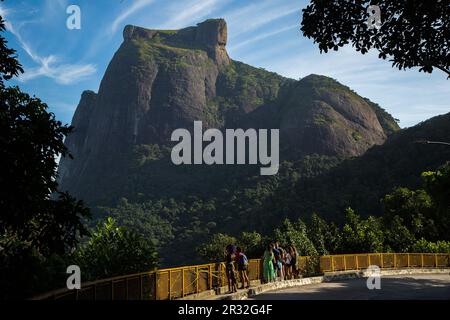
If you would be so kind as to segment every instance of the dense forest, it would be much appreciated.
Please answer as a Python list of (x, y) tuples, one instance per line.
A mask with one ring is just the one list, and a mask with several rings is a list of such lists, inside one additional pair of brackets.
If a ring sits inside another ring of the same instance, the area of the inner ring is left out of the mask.
[[(307, 217), (284, 217), (269, 225), (268, 217), (261, 217), (251, 224), (247, 223), (250, 219), (243, 216), (231, 215), (217, 224), (214, 220), (214, 215), (217, 210), (217, 203), (212, 200), (204, 202), (195, 198), (184, 202), (178, 202), (173, 199), (141, 203), (130, 203), (124, 198), (116, 208), (110, 209), (103, 208), (105, 214), (113, 217), (118, 223), (136, 231), (159, 247), (165, 259), (161, 263), (168, 264), (202, 262), (206, 260), (221, 260), (222, 248), (231, 242), (239, 243), (253, 257), (259, 257), (266, 244), (277, 239), (286, 244), (294, 243), (302, 255), (366, 252), (417, 252), (421, 250), (428, 252), (447, 251), (449, 220), (449, 197), (450, 166), (446, 164), (435, 171), (422, 172), (420, 188), (397, 187), (380, 199), (380, 212), (376, 215), (369, 215), (348, 207), (341, 213), (343, 217), (338, 221), (323, 218), (316, 211)], [(245, 203), (253, 209), (264, 193), (258, 190), (258, 192), (247, 192)]]
[[(445, 141), (450, 141), (450, 113), (429, 120), (410, 128), (392, 133), (384, 145), (371, 147), (363, 156), (347, 159), (322, 155), (308, 155), (299, 159), (281, 162), (279, 174), (271, 177), (259, 177), (255, 169), (252, 175), (247, 172), (253, 169), (242, 166), (231, 166), (214, 172), (223, 172), (223, 179), (229, 184), (220, 188), (209, 187), (212, 191), (203, 193), (206, 181), (212, 180), (211, 168), (199, 167), (191, 169), (196, 173), (181, 175), (183, 181), (196, 177), (186, 190), (184, 196), (170, 197), (155, 196), (153, 200), (149, 195), (130, 192), (134, 197), (122, 198), (115, 207), (96, 208), (95, 215), (101, 219), (111, 215), (122, 225), (133, 228), (153, 241), (160, 248), (162, 265), (174, 265), (189, 262), (199, 262), (203, 260), (195, 251), (199, 244), (208, 241), (213, 234), (227, 234), (236, 238), (243, 232), (255, 232), (269, 237), (285, 218), (295, 222), (299, 219), (309, 223), (313, 212), (341, 229), (346, 222), (346, 209), (350, 207), (364, 219), (370, 217), (382, 217), (386, 215), (383, 199), (388, 194), (402, 190), (418, 190), (423, 187), (422, 172), (434, 171), (450, 159), (450, 148), (444, 145), (434, 145), (418, 143), (425, 139)], [(182, 195), (184, 185), (177, 182), (176, 174), (188, 169), (180, 167), (167, 176), (168, 170), (145, 170), (147, 166), (153, 169), (159, 164), (167, 166), (167, 162), (158, 160), (164, 157), (164, 151), (156, 147), (150, 148), (140, 148), (136, 152), (136, 164), (141, 167), (136, 171), (136, 179), (131, 178), (129, 185), (137, 189), (145, 189), (151, 185), (157, 186), (160, 179), (166, 178), (173, 182), (171, 192), (178, 188)], [(441, 240), (429, 234), (421, 235), (430, 240)], [(442, 240), (447, 239), (445, 229), (440, 234)], [(405, 211), (404, 222), (412, 219)], [(145, 188), (139, 185), (140, 181), (147, 184)], [(345, 252), (342, 246), (338, 252)]]

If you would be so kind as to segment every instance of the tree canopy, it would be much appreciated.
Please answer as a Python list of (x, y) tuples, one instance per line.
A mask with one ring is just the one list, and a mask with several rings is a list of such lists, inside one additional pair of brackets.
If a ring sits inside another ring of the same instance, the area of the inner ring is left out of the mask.
[[(359, 1), (335, 0), (311, 0), (310, 4), (303, 10), (303, 19), (301, 25), (301, 30), (306, 37), (311, 38), (318, 44), (321, 52), (327, 52), (332, 49), (337, 50), (345, 45), (350, 44), (358, 51), (364, 54), (373, 48), (379, 51), (379, 58), (388, 59), (392, 62), (393, 67), (404, 69), (419, 67), (419, 71), (431, 73), (434, 68), (440, 69), (450, 77), (450, 57), (449, 53), (450, 31), (450, 2), (446, 0), (432, 1), (420, 0), (393, 0), (375, 1), (371, 0)], [(367, 8), (371, 5), (378, 5), (381, 12), (381, 28), (369, 28), (367, 21), (370, 15)]]
[[(48, 106), (36, 97), (31, 97), (16, 87), (7, 87), (4, 81), (9, 80), (23, 72), (14, 50), (7, 47), (7, 41), (0, 34), (0, 168), (0, 186), (0, 260), (0, 298), (7, 294), (9, 298), (19, 298), (48, 289), (53, 283), (52, 275), (60, 275), (66, 266), (59, 266), (57, 271), (50, 266), (55, 261), (75, 248), (80, 238), (88, 233), (82, 219), (89, 216), (89, 211), (82, 202), (77, 200), (68, 194), (59, 192), (57, 180), (57, 158), (68, 154), (63, 139), (68, 135), (72, 128), (56, 120), (54, 114), (47, 111)], [(0, 31), (5, 31), (5, 23), (0, 16)]]
[(327, 221), (314, 212), (311, 216), (309, 222), (305, 223), (300, 219), (294, 222), (288, 219), (282, 221), (269, 233), (261, 235), (255, 232), (243, 232), (239, 238), (219, 233), (212, 235), (208, 240), (198, 247), (198, 251), (203, 258), (216, 261), (221, 259), (221, 253), (227, 244), (233, 243), (243, 247), (250, 258), (260, 258), (268, 243), (278, 240), (282, 246), (295, 245), (300, 255), (315, 257), (319, 255), (351, 253), (388, 252), (449, 252), (450, 248), (448, 229), (449, 206), (448, 187), (450, 168), (450, 162), (433, 171), (423, 172), (423, 189), (413, 190), (403, 187), (396, 188), (382, 198), (383, 214), (379, 216), (368, 215), (361, 215), (350, 207), (345, 210), (345, 219), (340, 226), (331, 221)]
[(94, 230), (91, 237), (87, 243), (79, 248), (75, 255), (75, 259), (84, 272), (84, 278), (91, 280), (141, 272), (149, 271), (155, 268), (158, 264), (158, 259), (157, 252), (153, 244), (138, 233), (131, 229), (119, 226), (113, 218), (109, 217), (103, 222), (100, 222)]
[[(4, 87), (4, 80), (10, 80), (13, 76), (17, 76), (24, 71), (23, 70), (21, 65), (17, 59), (16, 55), (16, 51), (12, 49), (7, 47), (7, 42), (5, 38), (0, 34), (0, 87)], [(0, 15), (0, 32), (3, 32), (5, 29), (5, 22)]]

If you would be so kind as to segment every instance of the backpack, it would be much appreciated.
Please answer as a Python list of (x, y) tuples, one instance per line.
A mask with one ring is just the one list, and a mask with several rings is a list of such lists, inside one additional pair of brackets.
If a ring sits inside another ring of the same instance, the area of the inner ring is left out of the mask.
[(280, 260), (280, 255), (281, 257), (280, 250), (276, 248), (275, 248), (273, 250), (274, 256), (276, 261)]
[(246, 255), (242, 253), (241, 253), (239, 261), (239, 264), (242, 266), (247, 266), (248, 264), (248, 259)]

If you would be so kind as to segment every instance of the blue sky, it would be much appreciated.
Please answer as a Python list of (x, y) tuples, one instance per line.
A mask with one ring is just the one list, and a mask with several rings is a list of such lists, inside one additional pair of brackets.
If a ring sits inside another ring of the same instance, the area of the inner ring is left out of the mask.
[[(65, 123), (70, 123), (82, 91), (89, 89), (97, 92), (101, 79), (110, 60), (122, 41), (122, 30), (127, 23), (154, 29), (176, 29), (196, 24), (208, 18), (226, 18), (228, 25), (228, 52), (233, 59), (273, 71), (285, 76), (297, 79), (312, 73), (321, 74), (332, 77), (373, 101), (378, 103), (395, 117), (401, 120), (400, 126), (407, 127), (436, 115), (450, 112), (450, 81), (443, 72), (436, 70), (431, 74), (419, 73), (417, 69), (405, 71), (391, 68), (391, 62), (378, 59), (376, 51), (362, 56), (350, 47), (345, 47), (336, 52), (321, 54), (311, 40), (303, 37), (300, 32), (301, 10), (309, 2), (301, 0), (97, 0), (7, 0), (0, 4), (0, 13), (7, 22), (7, 38), (11, 47), (17, 49), (19, 58), (26, 72), (20, 79), (12, 81), (28, 93), (36, 95), (49, 105), (51, 111)], [(81, 7), (81, 30), (70, 30), (66, 28), (67, 8), (71, 3)]]

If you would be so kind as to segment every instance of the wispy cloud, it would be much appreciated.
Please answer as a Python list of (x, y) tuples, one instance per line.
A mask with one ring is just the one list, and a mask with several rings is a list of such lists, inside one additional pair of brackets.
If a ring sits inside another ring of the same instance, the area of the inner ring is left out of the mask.
[(171, 11), (176, 13), (164, 24), (163, 28), (172, 28), (173, 29), (189, 26), (187, 25), (197, 22), (206, 16), (211, 14), (215, 10), (225, 4), (228, 1), (222, 0), (196, 0), (185, 3), (184, 7), (180, 8), (179, 3), (173, 6)]
[(83, 80), (87, 78), (96, 72), (96, 68), (95, 65), (89, 64), (63, 64), (57, 65), (58, 59), (54, 56), (47, 56), (49, 57), (40, 58), (40, 65), (39, 67), (27, 69), (25, 73), (18, 77), (18, 81), (24, 82), (43, 76), (54, 79), (57, 83), (64, 84), (69, 84)]
[(283, 5), (278, 2), (267, 1), (252, 4), (234, 10), (224, 15), (225, 16), (232, 31), (231, 36), (236, 37), (246, 32), (249, 32), (283, 17), (296, 13), (300, 16), (301, 8), (297, 1), (294, 1)]
[(229, 47), (229, 50), (232, 51), (236, 50), (239, 48), (255, 42), (260, 41), (265, 39), (282, 33), (293, 29), (299, 28), (298, 24), (294, 24), (286, 27), (281, 28), (272, 32), (260, 34), (260, 35), (253, 37), (247, 39), (239, 42), (235, 45)]
[[(58, 83), (63, 84), (70, 84), (84, 79), (96, 72), (96, 66), (92, 64), (58, 64), (59, 60), (56, 56), (52, 55), (46, 56), (41, 56), (35, 52), (27, 42), (23, 38), (19, 32), (10, 21), (6, 21), (5, 26), (8, 31), (15, 36), (21, 47), (26, 53), (38, 66), (33, 68), (25, 68), (25, 73), (20, 75), (18, 78), (19, 81), (24, 82), (40, 77), (47, 77), (53, 79)], [(7, 8), (0, 7), (0, 14), (5, 20), (9, 12)]]
[(111, 29), (110, 30), (111, 34), (114, 34), (123, 21), (135, 13), (139, 10), (153, 3), (155, 1), (153, 0), (135, 0), (131, 6), (126, 10), (116, 17), (111, 25)]
[[(292, 40), (286, 41), (280, 44), (275, 46), (265, 47), (258, 46), (255, 43), (255, 48), (251, 47), (251, 49), (243, 51), (239, 50), (228, 50), (233, 58), (247, 63), (254, 66), (267, 68), (267, 69), (275, 72), (279, 72), (274, 69), (271, 62), (274, 56), (280, 57), (287, 52), (291, 52), (298, 49), (298, 42), (297, 38)], [(296, 75), (290, 75), (291, 76), (296, 77)], [(288, 75), (283, 74), (281, 75), (288, 76)]]
[(9, 10), (1, 6), (0, 7), (0, 16), (4, 17), (2, 18), (5, 19), (5, 17), (8, 13), (9, 15)]

